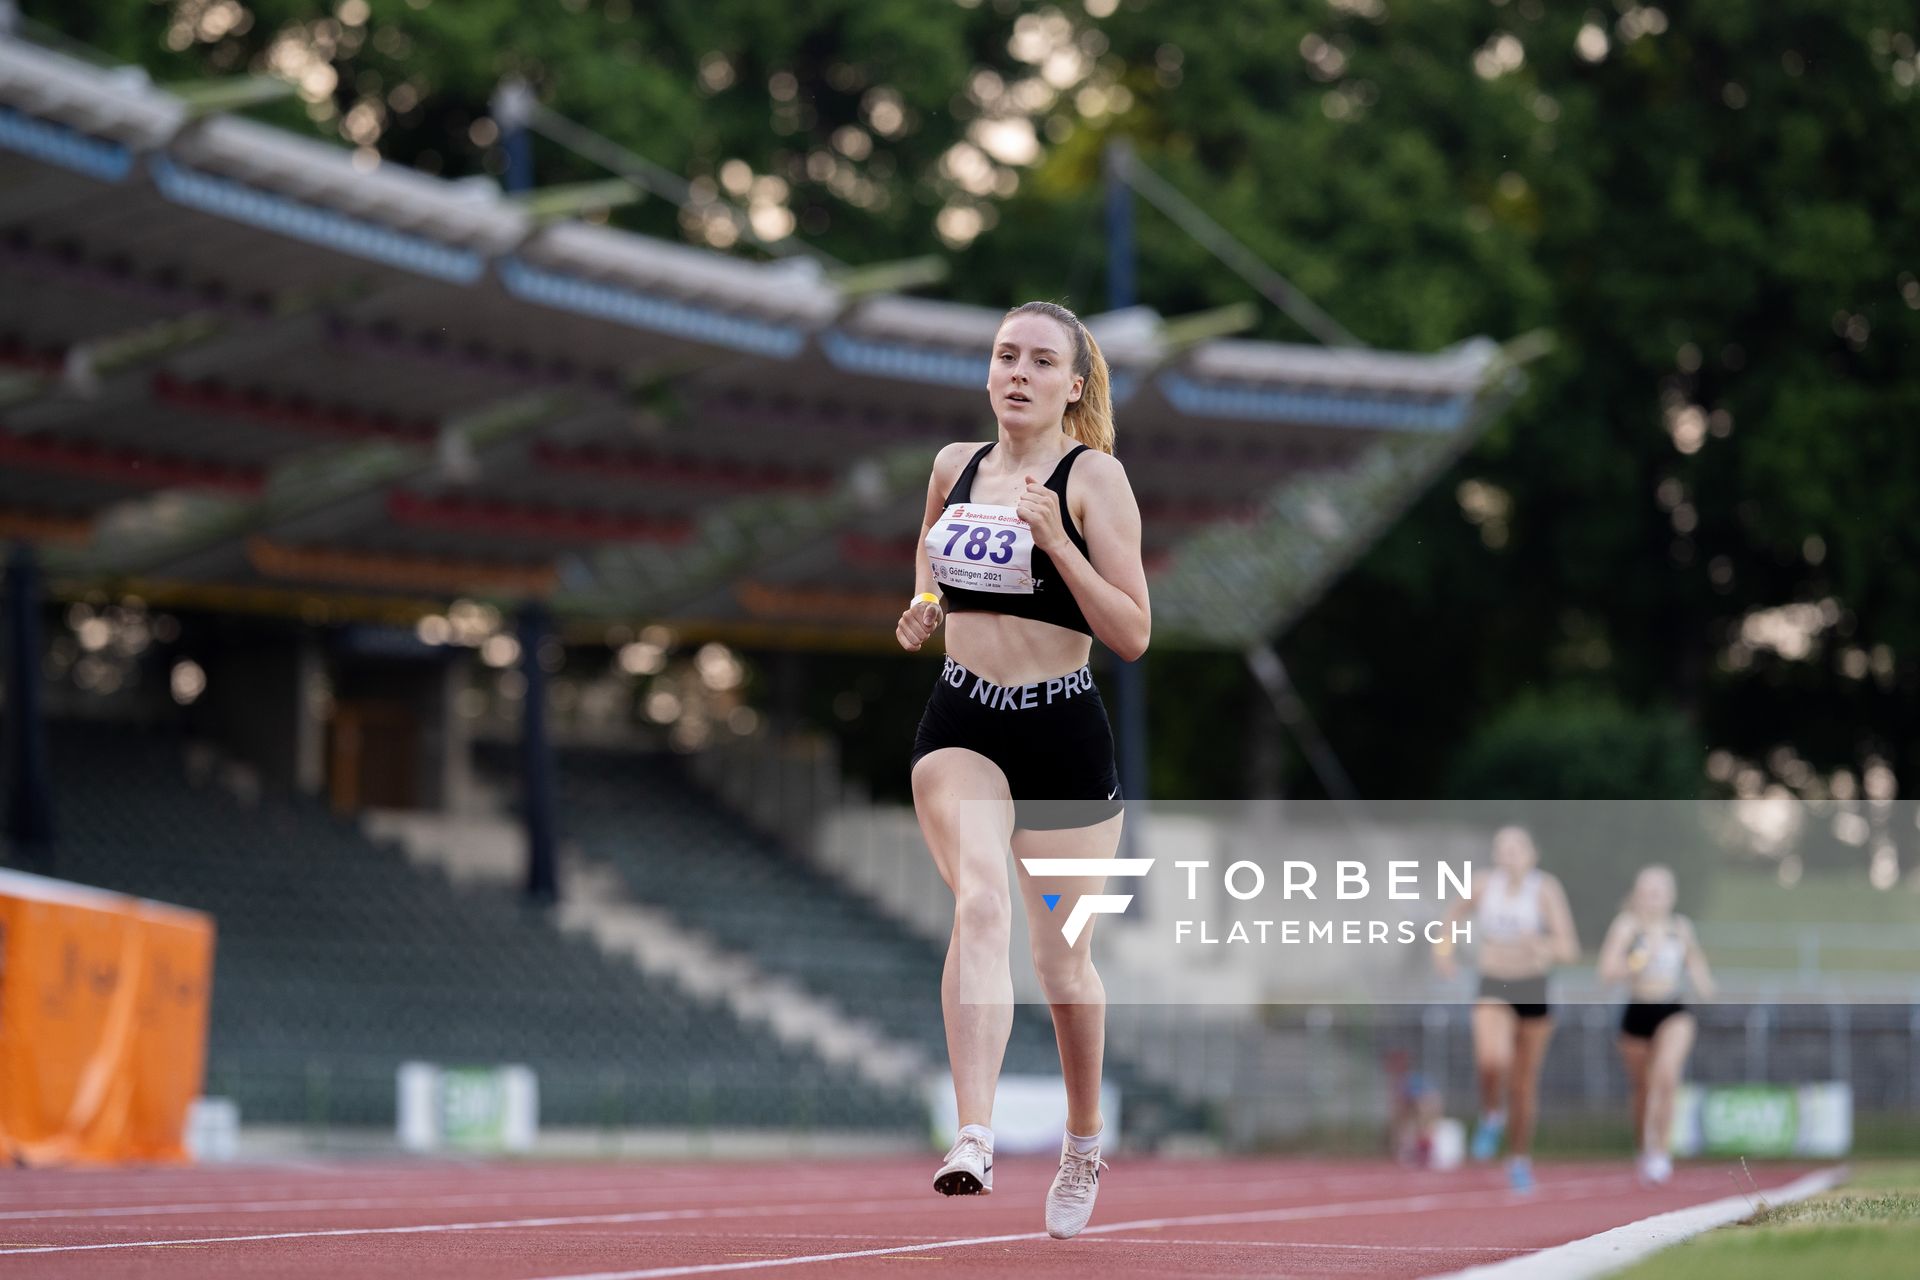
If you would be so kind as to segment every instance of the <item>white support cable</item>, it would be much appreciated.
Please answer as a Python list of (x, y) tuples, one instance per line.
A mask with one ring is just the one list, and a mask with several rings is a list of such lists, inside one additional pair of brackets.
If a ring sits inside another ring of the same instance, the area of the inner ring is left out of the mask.
[[(534, 103), (526, 114), (527, 126), (556, 143), (630, 181), (641, 188), (684, 209), (697, 203), (687, 179), (539, 103)], [(724, 210), (742, 238), (768, 253), (783, 257), (807, 256), (829, 268), (842, 271), (847, 265), (818, 249), (791, 237), (768, 241), (754, 230), (748, 217), (728, 201), (715, 201), (716, 206)]]
[(1163, 178), (1139, 160), (1129, 147), (1116, 148), (1114, 163), (1119, 178), (1323, 344), (1331, 347), (1362, 348), (1367, 345), (1358, 339)]

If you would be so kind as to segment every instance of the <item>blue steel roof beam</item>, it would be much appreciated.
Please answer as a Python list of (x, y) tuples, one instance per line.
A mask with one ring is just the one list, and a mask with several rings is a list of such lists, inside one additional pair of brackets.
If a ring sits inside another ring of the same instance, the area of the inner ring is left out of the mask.
[(1157, 379), (1171, 404), (1192, 417), (1335, 426), (1367, 430), (1451, 433), (1460, 429), (1472, 414), (1472, 393), (1413, 397), (1305, 386), (1264, 386), (1198, 379), (1174, 370)]
[(283, 196), (251, 188), (237, 181), (201, 172), (166, 156), (154, 156), (148, 164), (157, 188), (170, 201), (339, 252), (457, 284), (475, 284), (485, 271), (485, 259), (477, 252), (458, 248)]
[[(124, 296), (135, 296), (196, 313), (238, 313), (260, 315), (253, 297), (258, 292), (245, 287), (225, 289), (225, 297), (208, 296), (207, 288), (194, 288), (88, 265), (70, 257), (10, 246), (6, 251), (10, 265), (38, 273), (53, 273), (93, 288), (106, 288)], [(135, 200), (120, 198), (109, 205), (95, 201), (48, 212), (60, 234), (79, 234), (84, 245), (98, 249), (93, 256), (123, 259), (138, 252), (142, 244), (189, 245), (195, 238), (181, 238), (178, 227), (164, 225), (176, 219), (156, 219)], [(275, 311), (293, 311), (364, 295), (368, 287), (361, 278), (273, 298)], [(136, 190), (152, 190), (143, 165), (134, 162), (123, 174), (123, 185)], [(236, 267), (236, 247), (229, 243), (220, 262), (230, 271)], [(177, 254), (168, 267), (189, 276), (201, 273), (181, 272)]]
[(892, 342), (859, 336), (837, 329), (819, 335), (818, 342), (823, 353), (837, 367), (850, 372), (896, 380), (912, 381), (973, 391), (984, 388), (983, 356), (926, 346)]
[(93, 137), (58, 123), (41, 120), (5, 105), (0, 105), (0, 147), (102, 182), (117, 183), (125, 180), (133, 167), (134, 153), (129, 147), (109, 140)]
[(496, 269), (503, 286), (512, 297), (635, 328), (769, 358), (789, 359), (798, 354), (805, 345), (805, 334), (798, 327), (733, 315), (622, 286), (590, 281), (538, 267), (515, 258), (498, 262)]

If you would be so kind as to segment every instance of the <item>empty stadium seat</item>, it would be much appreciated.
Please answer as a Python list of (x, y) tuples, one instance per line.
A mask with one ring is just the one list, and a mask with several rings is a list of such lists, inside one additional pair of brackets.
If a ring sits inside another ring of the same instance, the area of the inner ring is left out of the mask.
[(503, 889), (455, 885), (367, 838), (313, 800), (265, 791), (250, 803), (214, 780), (190, 785), (181, 739), (164, 729), (58, 722), (49, 727), (59, 838), (53, 875), (204, 910), (216, 918), (218, 937), (208, 1061), (208, 1090), (236, 1097), (249, 1122), (391, 1126), (395, 1114), (395, 1068), (410, 1057), (445, 1063), (527, 1062), (540, 1077), (544, 1125), (753, 1126), (822, 1125), (921, 1130), (925, 1113), (915, 1098), (878, 1089), (806, 1050), (795, 1048), (556, 929), (547, 913)]

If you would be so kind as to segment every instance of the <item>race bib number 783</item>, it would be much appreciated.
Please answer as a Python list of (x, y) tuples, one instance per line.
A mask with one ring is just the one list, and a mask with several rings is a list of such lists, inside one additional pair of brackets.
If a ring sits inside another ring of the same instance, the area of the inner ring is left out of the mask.
[(945, 586), (1012, 594), (1033, 594), (1035, 582), (1032, 571), (1033, 543), (1031, 529), (1012, 507), (956, 503), (946, 508), (925, 539), (933, 576)]

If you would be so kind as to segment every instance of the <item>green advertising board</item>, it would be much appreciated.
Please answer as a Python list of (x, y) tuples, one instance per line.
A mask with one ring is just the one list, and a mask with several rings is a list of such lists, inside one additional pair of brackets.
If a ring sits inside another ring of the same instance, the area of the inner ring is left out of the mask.
[(440, 1080), (441, 1136), (445, 1146), (461, 1150), (493, 1151), (506, 1149), (507, 1100), (505, 1083), (501, 1072), (492, 1068), (456, 1067), (443, 1069)]
[(1847, 1154), (1852, 1142), (1852, 1091), (1844, 1081), (1789, 1085), (1753, 1084), (1704, 1086), (1683, 1084), (1675, 1105), (1671, 1138), (1675, 1155), (1770, 1156), (1835, 1156)]
[(1701, 1148), (1705, 1154), (1728, 1155), (1782, 1156), (1794, 1154), (1799, 1127), (1797, 1090), (1783, 1086), (1737, 1086), (1706, 1089), (1700, 1110)]
[(534, 1071), (523, 1065), (445, 1067), (416, 1061), (402, 1064), (397, 1077), (397, 1128), (401, 1145), (407, 1150), (424, 1152), (447, 1149), (474, 1152), (526, 1151), (532, 1149), (538, 1129), (538, 1085)]

